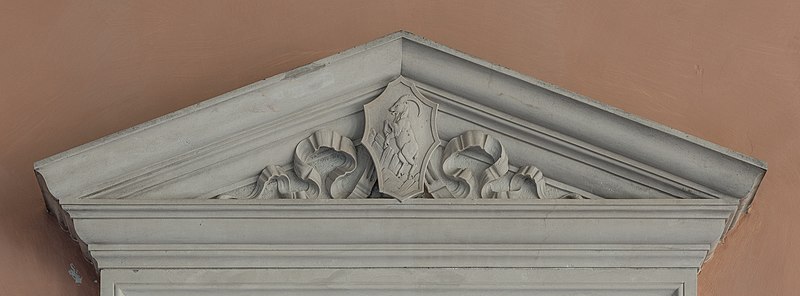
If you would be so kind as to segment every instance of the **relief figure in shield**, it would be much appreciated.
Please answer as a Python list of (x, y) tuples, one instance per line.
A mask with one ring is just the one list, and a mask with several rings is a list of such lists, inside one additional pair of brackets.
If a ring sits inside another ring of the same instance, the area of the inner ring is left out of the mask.
[(414, 180), (417, 178), (416, 167), (418, 165), (419, 151), (419, 146), (411, 123), (419, 118), (420, 112), (420, 106), (411, 95), (404, 95), (395, 102), (388, 110), (390, 116), (384, 120), (383, 133), (378, 135), (374, 129), (370, 131), (370, 135), (373, 140), (372, 144), (378, 151), (382, 151), (379, 161), (383, 165), (382, 167), (389, 171), (399, 179), (404, 180)]
[(365, 122), (362, 142), (373, 160), (378, 178), (378, 190), (383, 194), (403, 200), (424, 193), (424, 184), (425, 170), (431, 154), (440, 142), (435, 125), (435, 117), (438, 109), (438, 105), (425, 98), (412, 82), (401, 76), (389, 83), (379, 96), (364, 106)]

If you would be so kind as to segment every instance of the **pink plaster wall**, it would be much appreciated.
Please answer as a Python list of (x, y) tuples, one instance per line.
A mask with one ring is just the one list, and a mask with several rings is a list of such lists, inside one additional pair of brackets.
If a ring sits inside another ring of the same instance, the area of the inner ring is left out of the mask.
[[(718, 0), (664, 1), (315, 1), (0, 1), (0, 237), (0, 295), (97, 295), (96, 276), (75, 245), (46, 212), (31, 169), (34, 161), (250, 83), (404, 28), (449, 46), (589, 96), (622, 109), (767, 161), (771, 167), (750, 213), (729, 236), (700, 274), (700, 295), (795, 295), (800, 288), (800, 200), (794, 195), (800, 182), (800, 17), (800, 1), (740, 1)], [(84, 280), (77, 285), (66, 271), (73, 262)]]

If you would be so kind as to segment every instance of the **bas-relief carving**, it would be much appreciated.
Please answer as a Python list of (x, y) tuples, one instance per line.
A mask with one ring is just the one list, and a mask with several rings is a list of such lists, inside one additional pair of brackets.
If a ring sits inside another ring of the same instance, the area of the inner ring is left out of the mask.
[(390, 197), (400, 199), (417, 197), (428, 198), (457, 198), (518, 199), (529, 198), (550, 199), (559, 198), (580, 199), (585, 197), (575, 193), (567, 193), (548, 187), (541, 171), (530, 164), (512, 171), (504, 147), (496, 138), (482, 131), (470, 130), (442, 144), (436, 129), (437, 105), (426, 98), (417, 90), (415, 85), (401, 76), (387, 86), (381, 95), (364, 106), (365, 122), (364, 135), (358, 144), (332, 130), (318, 130), (296, 145), (292, 166), (267, 165), (260, 174), (256, 183), (248, 193), (240, 189), (216, 196), (220, 199), (343, 199)]
[(438, 105), (425, 98), (416, 88), (413, 84), (400, 77), (389, 84), (382, 94), (372, 101), (364, 106), (365, 123), (363, 144), (375, 163), (380, 192), (401, 199), (415, 196), (424, 192), (424, 182), (426, 165), (432, 152), (440, 142), (435, 125)]
[[(763, 163), (647, 121), (407, 33), (400, 33), (235, 91), (38, 162), (34, 168), (48, 208), (71, 234), (101, 273), (101, 295), (177, 295), (296, 292), (325, 293), (419, 294), (429, 284), (433, 292), (450, 295), (491, 295), (499, 287), (515, 294), (660, 295), (696, 295), (696, 270), (747, 208), (767, 168)], [(387, 199), (347, 203), (329, 202), (338, 198), (450, 199), (403, 204)], [(361, 136), (350, 129), (361, 124), (357, 111), (373, 114)], [(575, 202), (560, 200), (529, 202), (523, 199), (599, 198), (597, 194), (609, 200)], [(336, 278), (333, 289), (319, 289), (319, 278)], [(419, 88), (401, 78), (388, 87), (385, 82), (404, 73), (412, 77)], [(272, 201), (195, 201), (212, 197), (224, 199), (276, 199)], [(249, 112), (266, 103), (274, 104), (278, 112)], [(277, 199), (324, 199), (317, 201), (283, 203)], [(426, 104), (428, 98), (440, 104), (439, 122), (435, 104)], [(375, 279), (386, 279), (386, 285), (375, 285)], [(314, 130), (327, 122), (328, 130)], [(480, 199), (517, 199), (500, 202)]]
[(295, 150), (293, 166), (289, 168), (275, 165), (270, 165), (263, 169), (253, 191), (247, 196), (239, 196), (227, 194), (219, 195), (220, 199), (242, 198), (246, 199), (259, 198), (282, 198), (297, 199), (320, 198), (363, 198), (369, 195), (375, 182), (374, 169), (371, 160), (362, 147), (356, 147), (350, 139), (330, 130), (319, 130), (298, 144)]
[(505, 149), (499, 141), (490, 135), (480, 131), (471, 130), (464, 133), (452, 139), (442, 148), (437, 149), (429, 164), (426, 173), (426, 187), (432, 196), (436, 198), (452, 197), (457, 198), (504, 198), (508, 199), (533, 198), (547, 199), (558, 198), (585, 198), (575, 193), (562, 194), (548, 187), (541, 171), (534, 166), (522, 166), (515, 172), (510, 170), (508, 159)]

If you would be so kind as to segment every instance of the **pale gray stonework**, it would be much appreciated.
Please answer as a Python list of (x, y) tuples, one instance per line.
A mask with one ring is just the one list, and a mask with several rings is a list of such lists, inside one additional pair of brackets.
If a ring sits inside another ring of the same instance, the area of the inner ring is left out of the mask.
[(696, 295), (696, 273), (717, 243), (747, 209), (767, 168), (762, 162), (448, 48), (406, 32), (399, 32), (300, 68), (267, 79), (37, 162), (34, 167), (48, 208), (70, 232), (101, 273), (101, 295), (339, 295), (489, 295)]

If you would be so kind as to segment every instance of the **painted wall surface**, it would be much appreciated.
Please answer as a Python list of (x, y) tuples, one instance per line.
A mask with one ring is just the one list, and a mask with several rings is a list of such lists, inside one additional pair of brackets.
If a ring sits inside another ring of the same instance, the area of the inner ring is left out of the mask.
[[(231, 90), (401, 29), (411, 31), (454, 48), (591, 97), (627, 111), (767, 161), (770, 169), (749, 213), (701, 270), (700, 295), (797, 295), (800, 283), (800, 199), (796, 194), (800, 180), (800, 26), (800, 1), (742, 1), (716, 0), (660, 1), (277, 1), (24, 1), (0, 3), (0, 214), (0, 295), (97, 295), (97, 276), (65, 232), (47, 215), (31, 169), (34, 161)], [(83, 280), (77, 285), (68, 272), (72, 263)]]

